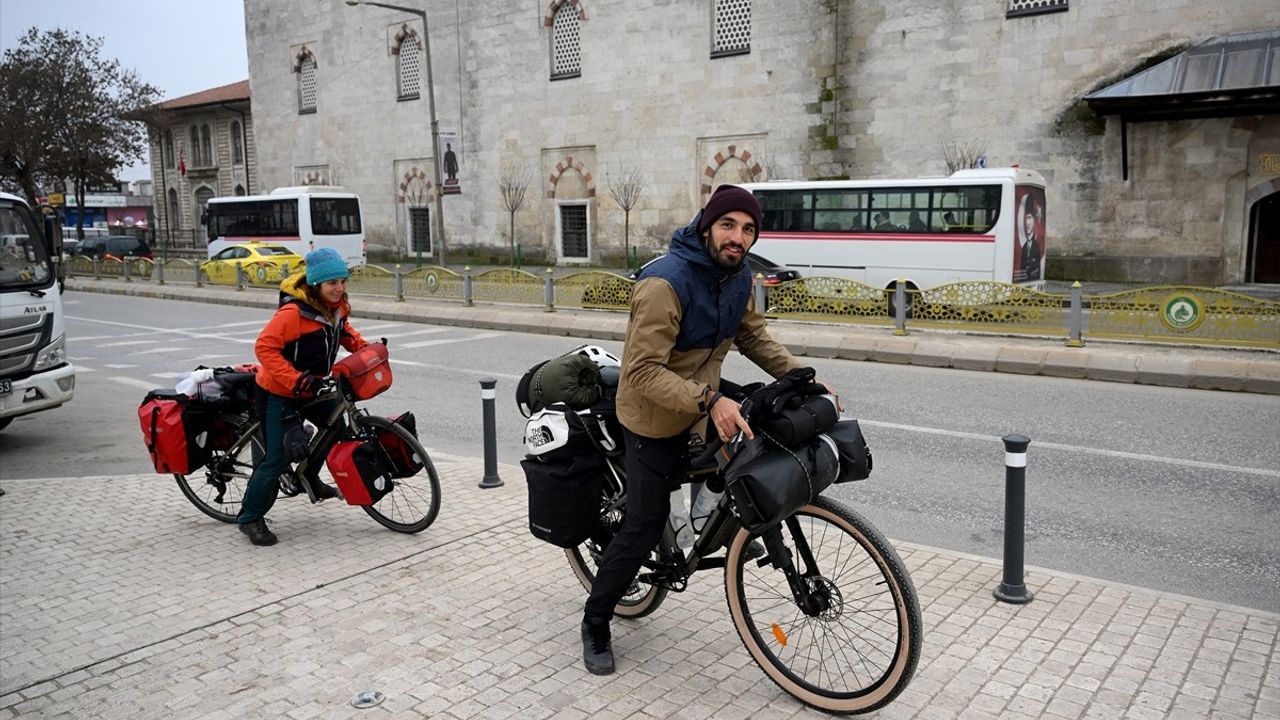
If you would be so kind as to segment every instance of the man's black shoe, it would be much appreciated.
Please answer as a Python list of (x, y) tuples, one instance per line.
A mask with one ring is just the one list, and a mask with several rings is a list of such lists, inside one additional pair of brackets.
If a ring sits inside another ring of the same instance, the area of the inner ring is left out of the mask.
[(339, 494), (336, 488), (317, 479), (311, 481), (312, 488), (318, 502), (339, 497)]
[(605, 675), (612, 674), (615, 670), (615, 664), (611, 644), (610, 629), (607, 621), (600, 624), (590, 623), (585, 619), (581, 626), (581, 634), (583, 643), (584, 661), (587, 670), (591, 673), (597, 675)]
[(747, 561), (757, 560), (765, 556), (767, 552), (764, 546), (757, 540), (750, 540), (744, 550)]
[(258, 546), (268, 546), (276, 544), (278, 538), (267, 528), (265, 519), (260, 519), (246, 523), (239, 524), (240, 531), (248, 536), (252, 544)]

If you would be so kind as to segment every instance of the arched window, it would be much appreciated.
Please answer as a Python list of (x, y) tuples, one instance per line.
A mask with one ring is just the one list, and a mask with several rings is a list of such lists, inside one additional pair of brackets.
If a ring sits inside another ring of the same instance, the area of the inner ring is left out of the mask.
[(176, 163), (173, 134), (171, 129), (167, 128), (163, 130), (162, 139), (162, 152), (164, 156), (164, 166), (170, 169), (174, 168)]
[(168, 229), (179, 229), (181, 225), (178, 195), (176, 189), (170, 188), (167, 193), (167, 212), (168, 216), (166, 220)]
[(308, 49), (303, 48), (298, 57), (298, 64), (295, 69), (298, 74), (298, 90), (299, 112), (301, 114), (316, 112), (317, 106), (317, 64), (315, 58)]
[(576, 0), (570, 0), (562, 3), (554, 12), (551, 54), (551, 80), (557, 80), (581, 76), (580, 29), (580, 9)]
[(243, 185), (237, 184), (234, 189), (234, 196), (242, 196), (246, 195), (246, 191)]
[(207, 124), (202, 124), (201, 129), (202, 165), (206, 167), (210, 167), (214, 165), (214, 157), (212, 152), (212, 148), (210, 126)]
[(205, 223), (205, 214), (207, 203), (213, 196), (213, 191), (207, 187), (202, 186), (194, 192), (193, 215), (193, 227), (203, 227)]
[(238, 165), (244, 163), (244, 149), (243, 142), (242, 127), (239, 121), (232, 121), (230, 128), (233, 164)]
[(200, 138), (198, 126), (192, 125), (189, 129), (189, 146), (191, 150), (191, 155), (188, 166), (198, 166), (202, 165), (200, 158)]
[(416, 35), (411, 34), (402, 38), (397, 49), (398, 62), (397, 73), (398, 99), (403, 100), (418, 99), (420, 95), (420, 63), (421, 53)]

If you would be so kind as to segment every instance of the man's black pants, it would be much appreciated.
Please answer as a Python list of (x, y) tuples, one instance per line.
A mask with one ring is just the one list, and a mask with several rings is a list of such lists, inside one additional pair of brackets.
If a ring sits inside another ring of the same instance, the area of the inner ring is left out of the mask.
[(585, 608), (584, 619), (592, 624), (607, 623), (612, 617), (614, 607), (622, 599), (641, 568), (643, 562), (659, 541), (670, 512), (670, 493), (686, 478), (688, 465), (688, 433), (682, 433), (670, 438), (653, 439), (637, 435), (624, 428), (627, 504), (623, 526), (609, 544), (602, 558)]

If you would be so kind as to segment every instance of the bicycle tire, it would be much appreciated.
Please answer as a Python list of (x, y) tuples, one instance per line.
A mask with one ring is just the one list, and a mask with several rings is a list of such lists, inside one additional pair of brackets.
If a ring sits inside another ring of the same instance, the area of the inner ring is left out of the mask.
[(440, 484), (437, 472), (427, 452), (415, 435), (393, 420), (381, 416), (363, 415), (357, 421), (357, 435), (376, 438), (378, 431), (388, 430), (396, 434), (422, 460), (423, 468), (411, 477), (394, 479), (394, 488), (375, 504), (360, 506), (366, 513), (381, 525), (396, 532), (411, 534), (420, 532), (430, 526), (437, 517), (440, 504)]
[(257, 420), (251, 420), (234, 425), (236, 440), (230, 448), (212, 451), (209, 459), (203, 467), (203, 474), (174, 474), (175, 479), (184, 496), (204, 514), (226, 523), (235, 523), (257, 459), (263, 454), (263, 445)]
[(784, 575), (764, 559), (748, 567), (745, 549), (751, 536), (743, 529), (731, 541), (725, 572), (725, 589), (732, 621), (746, 649), (765, 672), (781, 689), (806, 704), (832, 714), (855, 714), (875, 711), (892, 701), (908, 684), (917, 666), (921, 650), (922, 623), (918, 598), (904, 564), (882, 534), (863, 517), (835, 500), (821, 496), (799, 510), (781, 529), (797, 563), (803, 562), (794, 551), (794, 533), (798, 529), (809, 544), (820, 574), (808, 583), (831, 601), (808, 614), (797, 605)]
[[(601, 517), (593, 537), (574, 548), (566, 549), (565, 553), (571, 567), (584, 589), (590, 592), (595, 579), (596, 569), (605, 549), (623, 522), (625, 508), (612, 508), (602, 507)], [(637, 581), (633, 581), (628, 591), (614, 608), (614, 615), (623, 618), (636, 619), (650, 615), (658, 609), (668, 594), (668, 588)]]

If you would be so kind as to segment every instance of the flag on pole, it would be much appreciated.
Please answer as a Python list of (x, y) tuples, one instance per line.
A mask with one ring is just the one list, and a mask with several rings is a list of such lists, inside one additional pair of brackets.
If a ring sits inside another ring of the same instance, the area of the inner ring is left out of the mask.
[(179, 148), (179, 154), (178, 169), (181, 175), (185, 177), (187, 171), (187, 167), (185, 161), (184, 152), (182, 148)]

